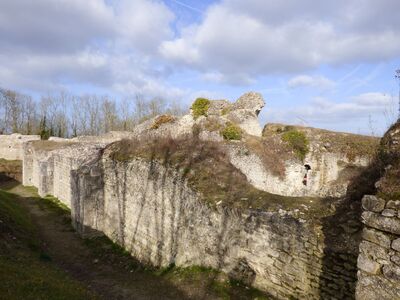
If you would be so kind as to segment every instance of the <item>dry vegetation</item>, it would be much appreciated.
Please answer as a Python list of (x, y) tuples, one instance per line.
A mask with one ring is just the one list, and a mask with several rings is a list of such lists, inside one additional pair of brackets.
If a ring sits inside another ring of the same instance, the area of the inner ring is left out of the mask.
[(34, 149), (44, 151), (49, 151), (63, 148), (77, 144), (75, 142), (63, 141), (52, 141), (44, 140), (40, 140), (38, 141), (34, 141), (30, 142)]
[(285, 161), (293, 157), (289, 148), (286, 144), (282, 142), (280, 138), (276, 136), (271, 136), (260, 138), (253, 136), (247, 136), (244, 140), (244, 144), (246, 148), (250, 151), (255, 152), (259, 157), (263, 163), (264, 167), (268, 170), (274, 175), (279, 177), (283, 179), (285, 175)]
[(158, 129), (161, 125), (169, 123), (173, 123), (176, 119), (176, 118), (170, 115), (161, 115), (156, 118), (154, 122), (150, 128), (151, 129)]
[[(168, 138), (156, 140), (150, 141), (125, 140), (111, 144), (107, 150), (111, 158), (118, 161), (128, 161), (138, 157), (148, 160), (155, 160), (165, 165), (181, 172), (181, 173), (193, 190), (200, 192), (205, 200), (213, 207), (218, 205), (241, 209), (248, 208), (270, 210), (274, 210), (278, 207), (288, 208), (300, 206), (302, 204), (309, 204), (312, 198), (292, 197), (281, 196), (261, 191), (253, 187), (247, 180), (244, 174), (242, 173), (231, 164), (222, 145), (215, 142), (205, 141), (189, 138), (184, 138), (176, 140)], [(323, 205), (318, 199), (314, 199), (314, 206)]]
[(400, 122), (398, 122), (391, 126), (391, 127), (382, 139), (379, 151), (379, 159), (382, 165), (386, 167), (384, 171), (384, 175), (379, 182), (379, 195), (387, 199), (396, 200), (400, 200)]
[(263, 137), (279, 136), (283, 137), (287, 132), (296, 131), (304, 134), (307, 138), (310, 144), (316, 145), (320, 145), (320, 150), (335, 153), (344, 153), (350, 161), (354, 161), (355, 158), (359, 156), (365, 156), (374, 157), (376, 153), (379, 143), (379, 138), (368, 136), (346, 133), (334, 132), (322, 129), (299, 126), (291, 126), (279, 124), (267, 124), (263, 131)]

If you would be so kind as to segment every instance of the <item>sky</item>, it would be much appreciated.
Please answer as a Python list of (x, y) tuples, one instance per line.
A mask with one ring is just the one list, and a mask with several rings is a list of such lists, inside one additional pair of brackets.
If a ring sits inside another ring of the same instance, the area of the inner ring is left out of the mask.
[(161, 97), (169, 101), (178, 101), (187, 108), (198, 96), (234, 101), (247, 91), (261, 92), (267, 104), (260, 115), (261, 124), (276, 122), (309, 126), (356, 133), (379, 135), (397, 118), (399, 83), (394, 77), (395, 70), (400, 68), (400, 0), (221, 0), (84, 0), (0, 0), (0, 86), (30, 94), (37, 98), (44, 94), (63, 90), (76, 94), (99, 93), (122, 99), (140, 95), (148, 98)]

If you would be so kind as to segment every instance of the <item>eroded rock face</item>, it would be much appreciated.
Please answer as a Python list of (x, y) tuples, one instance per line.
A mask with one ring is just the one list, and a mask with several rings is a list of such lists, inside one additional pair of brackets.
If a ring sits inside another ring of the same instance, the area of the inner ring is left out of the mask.
[(262, 129), (259, 123), (258, 119), (258, 115), (265, 104), (264, 100), (261, 94), (253, 92), (243, 94), (235, 103), (233, 103), (231, 112), (226, 117), (231, 121), (235, 123), (243, 130), (247, 133), (251, 135), (258, 136), (262, 136)]
[(358, 279), (356, 291), (356, 300), (373, 299), (387, 300), (392, 299), (400, 299), (400, 204), (398, 197), (396, 196), (399, 190), (400, 146), (400, 124), (398, 121), (385, 135), (382, 140), (379, 159), (384, 166), (384, 176), (376, 183), (380, 197), (372, 195), (365, 195), (362, 201), (362, 206), (364, 210), (362, 214), (362, 219), (365, 226), (362, 237), (364, 241), (360, 245), (360, 255), (358, 259)]
[(257, 116), (265, 105), (265, 101), (260, 93), (253, 92), (249, 92), (244, 94), (239, 98), (236, 101), (233, 105), (233, 109), (242, 110), (240, 109), (249, 110), (256, 114)]
[(262, 136), (262, 129), (259, 123), (258, 116), (261, 110), (265, 106), (265, 102), (261, 94), (253, 92), (243, 94), (243, 95), (233, 103), (226, 100), (211, 100), (207, 113), (207, 118), (211, 117), (215, 118), (215, 117), (219, 118), (219, 123), (226, 124), (227, 122), (231, 122), (239, 126), (246, 134), (257, 136)]

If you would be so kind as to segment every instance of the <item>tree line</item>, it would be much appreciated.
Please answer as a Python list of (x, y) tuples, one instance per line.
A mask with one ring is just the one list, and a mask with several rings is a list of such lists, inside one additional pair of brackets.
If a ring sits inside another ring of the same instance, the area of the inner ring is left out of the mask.
[(63, 91), (42, 96), (39, 101), (35, 101), (31, 96), (12, 90), (0, 88), (0, 134), (18, 133), (25, 134), (38, 134), (45, 138), (55, 136), (64, 138), (82, 135), (98, 135), (113, 131), (129, 131), (140, 122), (157, 115), (163, 114), (182, 115), (184, 110), (178, 103), (168, 103), (160, 98), (146, 99), (138, 95), (134, 97), (121, 99), (117, 101), (110, 97), (91, 94), (77, 96)]

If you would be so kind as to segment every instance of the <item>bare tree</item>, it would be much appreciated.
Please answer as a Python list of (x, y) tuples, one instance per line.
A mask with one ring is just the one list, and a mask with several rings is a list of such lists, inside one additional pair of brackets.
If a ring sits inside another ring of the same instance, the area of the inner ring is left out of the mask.
[(115, 130), (117, 129), (118, 121), (118, 116), (115, 101), (111, 100), (106, 97), (105, 96), (102, 100), (101, 106), (102, 112), (101, 122), (103, 130), (103, 133), (106, 133), (110, 131)]

